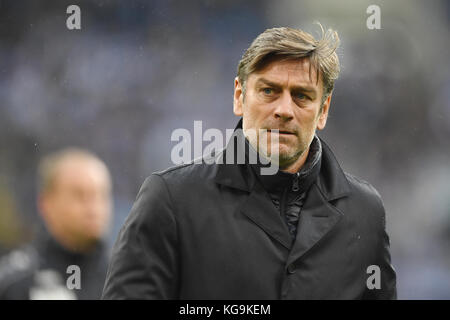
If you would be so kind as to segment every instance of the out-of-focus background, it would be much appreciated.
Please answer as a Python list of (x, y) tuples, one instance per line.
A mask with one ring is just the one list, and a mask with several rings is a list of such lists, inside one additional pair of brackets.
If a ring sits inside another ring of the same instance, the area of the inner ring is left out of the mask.
[[(203, 120), (203, 128), (233, 129), (238, 119), (232, 113), (233, 81), (239, 59), (252, 40), (267, 28), (278, 26), (298, 27), (318, 35), (317, 21), (340, 32), (342, 73), (336, 84), (327, 128), (319, 133), (331, 146), (345, 170), (371, 182), (384, 198), (393, 263), (398, 273), (398, 295), (400, 299), (450, 299), (450, 92), (449, 51), (450, 1), (422, 1), (256, 1), (214, 0), (193, 1), (142, 0), (114, 1), (12, 1), (0, 1), (0, 256), (32, 239), (40, 220), (36, 206), (36, 170), (38, 162), (45, 154), (66, 146), (77, 146), (91, 150), (106, 162), (113, 176), (114, 220), (108, 239), (111, 245), (130, 209), (141, 183), (151, 172), (171, 166), (172, 131), (180, 127), (193, 131), (193, 120)], [(81, 9), (81, 30), (68, 30), (66, 7), (76, 3)], [(377, 4), (381, 10), (381, 30), (369, 30), (366, 25), (368, 5)]]

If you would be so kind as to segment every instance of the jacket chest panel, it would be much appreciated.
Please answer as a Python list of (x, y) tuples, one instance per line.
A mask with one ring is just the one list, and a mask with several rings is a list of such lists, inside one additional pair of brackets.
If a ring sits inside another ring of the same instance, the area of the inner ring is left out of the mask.
[(254, 296), (256, 291), (262, 295), (257, 299), (276, 299), (281, 283), (285, 265), (289, 252), (286, 248), (272, 238), (262, 229), (241, 212), (241, 208), (247, 197), (246, 195), (239, 197), (234, 195), (231, 202), (226, 195), (222, 201), (202, 200), (203, 206), (197, 206), (196, 211), (186, 211), (180, 224), (180, 238), (183, 239), (181, 252), (182, 270), (182, 278), (186, 279), (184, 284), (192, 297), (192, 292), (201, 291), (202, 295), (198, 298), (205, 298), (203, 294), (208, 292), (208, 298), (225, 298), (217, 295), (219, 287), (221, 292), (234, 293), (227, 298), (234, 299)]

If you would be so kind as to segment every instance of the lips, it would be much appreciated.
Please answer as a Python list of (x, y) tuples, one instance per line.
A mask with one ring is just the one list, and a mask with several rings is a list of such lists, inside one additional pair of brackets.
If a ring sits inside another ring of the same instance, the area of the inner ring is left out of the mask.
[(274, 129), (268, 129), (268, 132), (272, 132), (272, 130), (280, 130), (278, 131), (279, 133), (280, 134), (286, 134), (295, 135), (295, 133), (291, 131), (284, 130)]

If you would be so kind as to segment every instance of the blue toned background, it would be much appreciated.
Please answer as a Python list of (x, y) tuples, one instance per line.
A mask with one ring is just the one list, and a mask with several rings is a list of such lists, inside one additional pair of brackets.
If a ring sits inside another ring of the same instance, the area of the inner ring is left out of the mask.
[[(319, 134), (330, 144), (345, 170), (371, 182), (383, 197), (387, 213), (388, 230), (391, 237), (393, 262), (398, 274), (398, 296), (402, 299), (450, 299), (450, 73), (448, 65), (449, 48), (450, 5), (448, 1), (244, 1), (227, 0), (217, 1), (96, 1), (75, 1), (81, 8), (81, 30), (70, 31), (66, 27), (68, 1), (0, 1), (0, 248), (3, 253), (32, 238), (39, 221), (35, 203), (35, 180), (37, 163), (44, 154), (65, 146), (74, 145), (87, 148), (98, 154), (109, 166), (114, 182), (115, 217), (110, 236), (112, 242), (130, 209), (141, 183), (151, 172), (171, 166), (170, 151), (176, 143), (169, 140), (175, 128), (193, 129), (193, 120), (203, 120), (203, 128), (233, 129), (238, 119), (232, 113), (233, 81), (239, 59), (252, 40), (265, 29), (276, 26), (298, 27), (317, 34), (316, 20), (339, 31), (342, 43), (339, 51), (342, 67), (340, 79), (336, 82), (327, 129)], [(381, 30), (368, 30), (366, 8), (373, 3), (381, 7)]]

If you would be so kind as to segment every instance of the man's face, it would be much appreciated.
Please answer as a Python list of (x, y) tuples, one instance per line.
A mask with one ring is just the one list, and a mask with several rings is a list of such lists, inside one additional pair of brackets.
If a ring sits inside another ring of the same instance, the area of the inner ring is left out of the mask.
[[(268, 141), (269, 146), (263, 150), (270, 155), (279, 157), (279, 165), (281, 169), (287, 168), (298, 162), (302, 158), (306, 159), (310, 144), (314, 136), (316, 128), (320, 130), (324, 128), (326, 123), (331, 97), (331, 93), (325, 101), (321, 113), (320, 109), (323, 95), (323, 86), (321, 77), (318, 82), (315, 68), (311, 68), (311, 78), (310, 76), (309, 59), (305, 59), (272, 61), (260, 70), (249, 75), (246, 84), (245, 96), (244, 98), (242, 85), (236, 77), (235, 81), (234, 104), (234, 113), (238, 116), (242, 116), (244, 133), (250, 129), (256, 130), (256, 136), (263, 141)], [(271, 150), (270, 146), (271, 136), (278, 134), (278, 145), (271, 146), (276, 150)], [(257, 149), (258, 144), (254, 135), (246, 134), (251, 144)], [(259, 129), (267, 129), (264, 134), (268, 137), (260, 136)], [(280, 133), (270, 132), (270, 129), (278, 129)]]
[(93, 160), (87, 159), (79, 159), (75, 158), (64, 160), (60, 163), (57, 168), (52, 188), (42, 198), (43, 207), (42, 208), (44, 218), (48, 227), (54, 232), (58, 233), (60, 238), (68, 239), (68, 243), (74, 243), (82, 245), (98, 241), (106, 231), (111, 214), (110, 185), (109, 175), (103, 165)]

